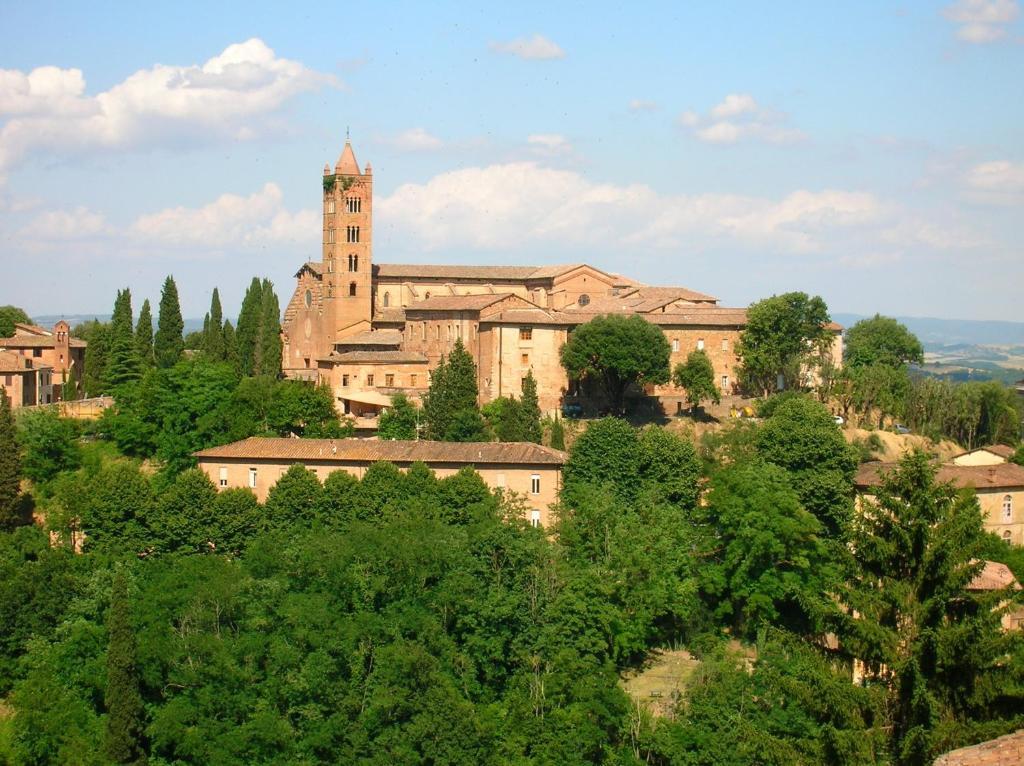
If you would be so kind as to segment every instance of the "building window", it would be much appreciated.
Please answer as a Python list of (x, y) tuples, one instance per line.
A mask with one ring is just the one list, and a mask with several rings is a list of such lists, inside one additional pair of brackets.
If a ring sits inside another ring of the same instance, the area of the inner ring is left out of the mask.
[(1011, 541), (1011, 534), (1010, 530), (1005, 530), (1002, 534), (1002, 539), (1008, 543)]
[(525, 366), (529, 365), (529, 354), (525, 353), (524, 353), (522, 354), (521, 355), (521, 363), (524, 367)]
[(348, 257), (348, 268), (349, 272), (358, 272), (358, 255), (350, 254)]
[(532, 340), (532, 328), (525, 327), (519, 329), (519, 339), (522, 341), (528, 341)]
[(680, 349), (680, 342), (678, 338), (674, 338), (672, 341), (672, 351), (677, 353)]
[(228, 471), (227, 467), (220, 467), (219, 472), (219, 487), (224, 488), (228, 486)]
[(332, 255), (328, 260), (328, 273), (333, 273), (334, 271), (334, 258)]
[(343, 374), (342, 377), (342, 387), (348, 387), (349, 385), (349, 375), (347, 374)]
[(42, 349), (38, 348), (34, 349), (32, 355), (34, 358), (38, 358), (42, 356)]
[(367, 387), (373, 387), (374, 385), (374, 374), (367, 374), (366, 377), (366, 383)]
[(721, 350), (724, 351), (728, 351), (729, 349), (729, 343), (728, 339), (723, 339), (721, 343)]
[(728, 375), (721, 375), (721, 387), (723, 390), (727, 390), (729, 385), (729, 379)]
[(326, 207), (326, 214), (333, 214), (336, 212), (335, 207), (335, 200), (332, 198), (327, 200)]
[(360, 226), (346, 226), (346, 241), (349, 243), (358, 243), (360, 240)]
[(1002, 506), (1004, 519), (1008, 520), (1012, 520), (1013, 515), (1012, 500), (1012, 496), (1008, 494), (1004, 496)]
[(531, 474), (531, 494), (540, 494), (540, 486), (541, 478), (539, 474)]
[(697, 340), (697, 350), (704, 350), (705, 346), (704, 340), (705, 339), (701, 338)]
[(385, 387), (394, 387), (394, 374), (385, 374)]
[(361, 199), (356, 197), (349, 197), (346, 199), (347, 211), (349, 213), (361, 213)]
[(390, 293), (386, 291), (383, 295), (382, 302), (384, 308), (390, 307)]
[(424, 341), (426, 340), (427, 330), (427, 325), (424, 321), (421, 325), (421, 340)]
[(327, 244), (331, 244), (335, 243), (335, 228), (329, 228), (327, 234)]
[(254, 489), (256, 488), (257, 474), (257, 468), (249, 468), (249, 488)]
[(446, 328), (446, 339), (450, 342), (452, 338), (452, 327), (449, 323)]
[(306, 308), (310, 308), (312, 303), (312, 292), (310, 289), (306, 289), (304, 296), (304, 303)]
[(541, 514), (539, 509), (532, 509), (531, 512), (530, 522), (532, 527), (540, 527), (540, 522)]
[(349, 297), (355, 297), (357, 293), (357, 287), (355, 282), (351, 282), (349, 285)]
[(409, 379), (410, 387), (416, 387), (418, 383), (418, 378), (417, 374), (410, 374)]
[(579, 297), (577, 302), (580, 307), (586, 307), (590, 302), (590, 296), (586, 294), (581, 294)]
[(440, 337), (441, 334), (440, 325), (435, 325), (435, 338), (438, 342), (441, 338)]

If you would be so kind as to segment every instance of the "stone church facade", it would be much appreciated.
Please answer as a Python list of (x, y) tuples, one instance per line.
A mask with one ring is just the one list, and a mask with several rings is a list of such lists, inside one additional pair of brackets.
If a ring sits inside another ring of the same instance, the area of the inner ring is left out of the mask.
[[(369, 163), (361, 170), (348, 141), (333, 169), (325, 165), (323, 179), (323, 231), (321, 260), (303, 264), (283, 319), (283, 373), (289, 377), (327, 382), (334, 391), (340, 411), (358, 417), (372, 417), (390, 403), (390, 395), (402, 392), (416, 401), (428, 389), (430, 372), (460, 339), (476, 361), (481, 404), (502, 396), (521, 396), (523, 380), (531, 370), (537, 382), (541, 409), (555, 412), (571, 393), (571, 385), (559, 361), (559, 350), (574, 328), (601, 314), (639, 315), (662, 328), (669, 342), (673, 367), (695, 349), (705, 349), (714, 365), (716, 382), (725, 394), (734, 391), (738, 363), (735, 346), (746, 319), (745, 309), (721, 307), (717, 298), (682, 287), (651, 286), (580, 263), (551, 266), (471, 266), (374, 263), (373, 250), (373, 174)], [(686, 391), (670, 385), (653, 387), (648, 393), (660, 399), (667, 414), (679, 410)], [(837, 327), (834, 352), (841, 360), (841, 336)]]

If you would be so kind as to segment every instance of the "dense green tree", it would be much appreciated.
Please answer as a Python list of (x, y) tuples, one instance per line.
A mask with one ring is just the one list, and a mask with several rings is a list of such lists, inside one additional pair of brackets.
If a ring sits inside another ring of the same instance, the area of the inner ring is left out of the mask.
[(250, 540), (256, 536), (263, 518), (263, 509), (253, 492), (247, 488), (233, 488), (220, 491), (213, 502), (212, 512), (208, 512), (208, 534), (210, 546), (213, 551), (220, 554), (237, 555), (243, 551)]
[(272, 284), (269, 280), (264, 279), (262, 284), (259, 323), (254, 360), (254, 374), (279, 376), (282, 364), (282, 346), (279, 301)]
[(358, 493), (359, 503), (359, 518), (366, 519), (395, 518), (403, 507), (406, 499), (405, 488), (405, 478), (401, 471), (392, 463), (387, 461), (378, 461), (368, 467), (360, 481)]
[(168, 488), (160, 496), (149, 524), (153, 534), (160, 542), (161, 549), (169, 552), (204, 553), (216, 550), (217, 536), (215, 526), (219, 520), (214, 517), (217, 494), (217, 489), (201, 469), (193, 468), (178, 474)]
[(108, 641), (107, 654), (107, 674), (104, 701), (107, 714), (104, 753), (114, 764), (145, 764), (147, 760), (144, 739), (145, 718), (136, 663), (136, 641), (131, 619), (127, 580), (122, 570), (114, 578), (107, 624)]
[(150, 303), (148, 298), (143, 302), (135, 329), (135, 336), (137, 352), (141, 363), (144, 368), (152, 367), (155, 363), (153, 343), (153, 321)]
[(853, 525), (849, 543), (853, 561), (838, 596), (844, 611), (836, 629), (843, 653), (861, 662), (867, 681), (884, 689), (891, 754), (898, 764), (930, 764), (938, 753), (965, 744), (975, 726), (986, 720), (1008, 732), (1018, 725), (1014, 720), (1024, 704), (1024, 687), (1019, 682), (1019, 664), (1006, 659), (1020, 650), (1019, 637), (1001, 631), (1000, 619), (1007, 592), (973, 592), (968, 586), (984, 565), (980, 557), (987, 541), (976, 496), (934, 481), (936, 468), (926, 456), (917, 452), (902, 459), (896, 471), (884, 477), (874, 499), (866, 499)]
[(551, 426), (550, 441), (550, 446), (554, 449), (561, 450), (565, 450), (565, 435), (564, 426), (561, 419), (556, 416), (552, 422)]
[(429, 388), (423, 399), (423, 414), (428, 437), (432, 439), (453, 441), (474, 440), (456, 437), (472, 436), (482, 438), (483, 422), (477, 407), (478, 392), (476, 367), (472, 357), (458, 338), (449, 354), (442, 358), (431, 375)]
[(806, 396), (798, 396), (782, 400), (772, 415), (756, 433), (755, 442), (758, 454), (765, 460), (787, 470), (803, 505), (817, 517), (829, 535), (841, 537), (846, 532), (853, 510), (853, 479), (858, 463), (857, 450), (847, 443), (833, 418), (823, 405)]
[(223, 321), (223, 313), (218, 289), (215, 287), (213, 291), (209, 313), (209, 320), (204, 332), (204, 342), (203, 351), (212, 359), (216, 361), (226, 361)]
[(173, 277), (168, 276), (165, 280), (162, 290), (157, 325), (157, 329), (154, 339), (154, 353), (157, 365), (164, 370), (173, 366), (180, 360), (184, 347), (183, 334), (184, 324), (182, 318), (177, 288)]
[(814, 515), (805, 510), (785, 470), (771, 464), (754, 462), (731, 465), (715, 475), (705, 514), (714, 531), (709, 537), (710, 547), (701, 570), (702, 589), (706, 593), (718, 619), (723, 620), (741, 634), (752, 637), (766, 625), (776, 625), (806, 634), (817, 633), (828, 602), (827, 592), (837, 576), (829, 561), (829, 553), (821, 538), (824, 528)]
[(84, 392), (87, 396), (98, 396), (106, 392), (106, 367), (110, 341), (110, 328), (108, 323), (102, 323), (97, 320), (89, 320), (78, 325), (73, 329), (72, 334), (86, 341), (88, 345), (88, 352), (85, 357), (85, 364), (82, 377), (82, 384)]
[(379, 420), (377, 435), (381, 440), (413, 440), (417, 438), (417, 427), (419, 418), (417, 406), (404, 394), (398, 393), (391, 396), (391, 406), (385, 409)]
[(15, 323), (31, 324), (32, 320), (21, 308), (10, 305), (0, 306), (0, 338), (10, 337), (14, 335), (15, 329)]
[(895, 368), (902, 367), (910, 363), (923, 363), (923, 348), (918, 338), (901, 323), (894, 319), (877, 314), (872, 318), (860, 320), (847, 331), (844, 341), (844, 360), (847, 366), (855, 368), (879, 364)]
[(106, 387), (112, 390), (124, 385), (133, 383), (139, 379), (141, 372), (141, 363), (134, 331), (130, 289), (118, 290), (114, 306), (109, 335), (109, 348), (104, 370)]
[(877, 416), (879, 427), (883, 427), (886, 417), (901, 417), (905, 414), (906, 402), (911, 390), (911, 380), (905, 365), (893, 365), (879, 362), (849, 367), (845, 372), (852, 384), (852, 405), (866, 417)]
[(536, 381), (530, 369), (523, 380), (520, 404), (517, 415), (520, 423), (519, 432), (520, 436), (519, 441), (533, 442), (539, 444), (542, 440), (541, 411), (539, 404)]
[(268, 529), (284, 530), (294, 526), (308, 526), (323, 521), (323, 488), (316, 474), (300, 464), (294, 464), (283, 474), (269, 491), (265, 505), (265, 524)]
[(59, 472), (76, 470), (81, 462), (81, 452), (78, 442), (78, 431), (74, 422), (59, 416), (55, 411), (42, 410), (24, 413), (18, 418), (19, 442), (22, 449), (22, 469), (24, 475), (38, 485), (42, 485), (56, 477)]
[(356, 518), (360, 506), (359, 489), (359, 480), (345, 470), (335, 470), (328, 475), (323, 484), (323, 497), (322, 504), (324, 521), (327, 526), (334, 528), (340, 528), (345, 526)]
[(222, 332), (224, 348), (224, 360), (235, 368), (239, 369), (238, 345), (235, 328), (230, 321), (225, 319)]
[(648, 501), (655, 500), (666, 503), (691, 513), (697, 506), (700, 494), (701, 465), (692, 442), (663, 428), (649, 425), (638, 433), (638, 453), (641, 492), (645, 493)]
[(78, 494), (82, 513), (81, 525), (86, 535), (85, 549), (130, 553), (137, 553), (157, 545), (149, 529), (154, 508), (154, 493), (148, 476), (142, 472), (137, 464), (126, 461), (117, 461), (104, 466), (90, 478)]
[(254, 374), (256, 355), (257, 341), (259, 336), (262, 316), (261, 311), (263, 307), (263, 284), (257, 277), (253, 277), (243, 299), (235, 333), (237, 342), (239, 369), (243, 375), (249, 376)]
[(782, 388), (802, 388), (805, 370), (817, 365), (831, 344), (832, 335), (827, 326), (831, 319), (825, 302), (818, 296), (811, 297), (801, 292), (793, 292), (764, 299), (751, 305), (747, 312), (747, 323), (739, 338), (736, 350), (741, 361), (740, 382), (746, 390), (765, 396)]
[(720, 403), (720, 393), (715, 381), (714, 370), (710, 359), (704, 350), (695, 350), (689, 354), (685, 363), (678, 364), (673, 372), (673, 384), (686, 389), (687, 401), (692, 408), (699, 408), (702, 401), (709, 400), (716, 404)]
[(560, 360), (570, 379), (581, 381), (595, 380), (603, 389), (615, 413), (623, 411), (624, 395), (629, 386), (667, 383), (670, 379), (669, 358), (671, 349), (661, 329), (636, 315), (628, 317), (610, 315), (599, 316), (575, 329), (560, 350)]
[(574, 497), (588, 487), (612, 486), (617, 496), (628, 501), (634, 500), (641, 488), (641, 458), (637, 432), (628, 422), (615, 418), (605, 418), (590, 423), (585, 431), (574, 442), (563, 472), (563, 497), (571, 503)]
[(10, 401), (5, 388), (0, 385), (0, 531), (13, 529), (20, 522), (20, 485), (22, 473), (17, 431)]

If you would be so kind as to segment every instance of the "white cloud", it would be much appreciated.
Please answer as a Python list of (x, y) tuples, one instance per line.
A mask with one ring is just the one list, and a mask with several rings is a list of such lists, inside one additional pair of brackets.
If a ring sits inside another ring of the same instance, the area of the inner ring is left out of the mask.
[(491, 42), (489, 46), (493, 52), (513, 55), (521, 59), (542, 60), (560, 59), (565, 57), (565, 52), (559, 45), (538, 33), (529, 38), (518, 38), (505, 42)]
[(677, 123), (690, 131), (699, 140), (710, 143), (730, 144), (749, 139), (776, 144), (798, 143), (806, 138), (804, 133), (787, 125), (788, 118), (785, 114), (762, 106), (749, 94), (729, 94), (704, 117), (692, 110), (683, 111), (677, 119)]
[(16, 235), (17, 239), (39, 243), (50, 243), (92, 239), (96, 237), (113, 233), (113, 227), (109, 226), (103, 216), (84, 207), (78, 207), (72, 210), (54, 210), (39, 214), (29, 221)]
[(970, 200), (984, 204), (1005, 205), (1016, 205), (1024, 203), (1024, 163), (1017, 163), (1005, 160), (999, 160), (980, 163), (968, 168), (963, 178), (967, 189), (967, 195)]
[(415, 127), (402, 132), (392, 137), (383, 139), (385, 143), (401, 151), (415, 152), (420, 151), (431, 151), (439, 149), (444, 145), (441, 139), (431, 134), (422, 127)]
[(539, 243), (559, 246), (677, 248), (713, 240), (790, 252), (822, 251), (834, 231), (880, 224), (887, 214), (881, 202), (868, 193), (835, 190), (795, 192), (779, 200), (728, 194), (661, 195), (643, 184), (621, 185), (592, 183), (577, 172), (547, 168), (526, 162), (463, 169), (440, 174), (424, 184), (406, 184), (376, 202), (379, 226), (391, 236), (407, 237), (415, 247), (436, 250), (447, 248), (513, 249)]
[(629, 109), (636, 112), (653, 111), (657, 110), (659, 106), (657, 102), (652, 100), (638, 99), (634, 99), (629, 102)]
[(972, 44), (984, 44), (998, 41), (1006, 36), (1008, 27), (1019, 16), (1019, 6), (1016, 0), (956, 0), (941, 11), (945, 17), (957, 25), (957, 35), (959, 39)]
[(572, 153), (573, 147), (571, 143), (565, 136), (558, 134), (534, 134), (527, 137), (527, 142), (531, 149), (537, 154), (550, 156), (557, 155), (563, 155)]
[(85, 94), (86, 82), (81, 70), (44, 66), (27, 73), (16, 70), (0, 70), (0, 117), (8, 117), (0, 130), (0, 169), (11, 166), (33, 152), (61, 153), (84, 150), (148, 146), (185, 139), (207, 141), (213, 138), (250, 139), (263, 128), (258, 118), (270, 115), (296, 94), (324, 86), (339, 86), (337, 78), (310, 70), (301, 63), (277, 56), (263, 41), (255, 38), (229, 47), (201, 65), (173, 66), (159, 64), (136, 72), (108, 90), (91, 97)]

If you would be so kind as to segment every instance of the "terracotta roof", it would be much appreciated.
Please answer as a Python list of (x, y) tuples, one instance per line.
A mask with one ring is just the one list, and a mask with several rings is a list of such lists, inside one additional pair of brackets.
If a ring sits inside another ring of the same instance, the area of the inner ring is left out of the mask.
[[(990, 489), (1015, 489), (1024, 488), (1024, 467), (1011, 463), (994, 465), (966, 466), (951, 464), (942, 464), (938, 466), (936, 480), (943, 483), (950, 482), (959, 488), (972, 487), (979, 490)], [(860, 466), (855, 477), (855, 486), (863, 488), (880, 486), (882, 475), (896, 468), (896, 463), (868, 462)]]
[(1024, 762), (1024, 728), (1013, 733), (971, 746), (958, 749), (942, 755), (935, 760), (934, 766), (1018, 766)]
[(401, 344), (403, 336), (401, 331), (392, 329), (384, 329), (382, 330), (367, 330), (335, 341), (335, 346), (396, 346)]
[(194, 453), (197, 458), (269, 459), (286, 461), (321, 460), (344, 462), (369, 462), (388, 461), (398, 463), (421, 461), (428, 463), (454, 463), (470, 465), (493, 464), (563, 465), (567, 458), (566, 453), (529, 442), (472, 442), (400, 441), (352, 439), (304, 439), (252, 437), (244, 440)]
[(568, 326), (576, 323), (572, 317), (567, 318), (558, 312), (550, 312), (540, 308), (533, 308), (527, 309), (518, 308), (509, 309), (493, 314), (481, 319), (481, 324), (551, 325)]
[(50, 331), (40, 326), (27, 323), (18, 323), (14, 323), (15, 329), (15, 336), (27, 335), (51, 335)]
[(967, 586), (967, 590), (984, 591), (1000, 590), (1012, 586), (1014, 590), (1020, 590), (1021, 586), (1007, 565), (997, 562), (985, 561), (983, 569)]
[[(553, 278), (580, 268), (587, 266), (587, 264), (579, 263), (574, 264), (554, 265), (539, 267), (531, 274), (529, 278), (534, 279), (542, 279)], [(593, 270), (600, 271), (598, 268)]]
[(385, 278), (413, 278), (417, 277), (435, 279), (474, 279), (504, 281), (515, 281), (528, 279), (539, 268), (534, 266), (477, 266), (414, 264), (375, 264), (373, 267), (375, 276)]
[(308, 269), (318, 276), (322, 276), (323, 272), (323, 264), (318, 262), (305, 262), (299, 269), (294, 276), (298, 277), (304, 269)]
[(412, 304), (406, 307), (406, 313), (417, 311), (441, 311), (445, 310), (462, 311), (478, 311), (513, 296), (514, 293), (435, 296)]
[[(55, 339), (51, 336), (32, 336), (28, 335), (20, 336), (17, 335), (9, 338), (0, 338), (0, 348), (51, 348), (55, 347)], [(69, 340), (69, 347), (74, 348), (85, 348), (87, 345), (86, 341), (72, 337)]]
[(372, 322), (389, 323), (403, 323), (405, 320), (405, 308), (385, 308), (375, 311)]
[(343, 150), (336, 164), (336, 171), (341, 174), (346, 175), (360, 175), (360, 170), (350, 143), (347, 139)]
[(26, 357), (16, 353), (0, 350), (0, 370), (7, 372), (26, 372), (38, 370), (53, 369), (50, 365), (45, 364), (30, 357)]
[(329, 362), (336, 364), (368, 363), (427, 363), (427, 357), (417, 352), (394, 350), (384, 350), (382, 351), (358, 351), (336, 352), (324, 357), (320, 357), (317, 361)]
[(1012, 458), (1015, 453), (1015, 448), (1001, 444), (995, 445), (990, 445), (963, 452), (955, 456), (957, 458), (983, 451), (990, 453), (1008, 460)]

